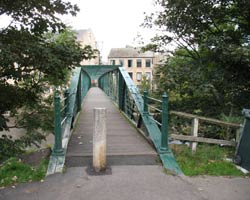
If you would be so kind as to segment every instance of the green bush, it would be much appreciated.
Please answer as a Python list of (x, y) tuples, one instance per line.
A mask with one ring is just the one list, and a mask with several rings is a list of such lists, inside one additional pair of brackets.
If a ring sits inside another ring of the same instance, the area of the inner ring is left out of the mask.
[(0, 139), (0, 162), (5, 160), (9, 158), (10, 157), (20, 155), (22, 152), (23, 154), (23, 142), (20, 140), (12, 140), (12, 138), (11, 136), (3, 135), (2, 136)]

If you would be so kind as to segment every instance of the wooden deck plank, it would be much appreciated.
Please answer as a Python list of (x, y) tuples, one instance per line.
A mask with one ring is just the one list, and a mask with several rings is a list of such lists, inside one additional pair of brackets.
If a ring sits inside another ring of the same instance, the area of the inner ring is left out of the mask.
[[(72, 135), (69, 143), (68, 148), (66, 159), (66, 165), (71, 166), (70, 161), (74, 162), (74, 167), (78, 157), (86, 157), (87, 161), (91, 155), (92, 157), (92, 151), (93, 123), (94, 113), (93, 109), (96, 107), (105, 107), (107, 111), (107, 155), (111, 161), (112, 160), (111, 156), (115, 156), (115, 162), (119, 160), (119, 155), (121, 159), (128, 158), (119, 162), (121, 163), (126, 163), (126, 160), (128, 161), (131, 156), (135, 156), (133, 158), (137, 158), (143, 162), (148, 163), (146, 159), (148, 155), (151, 164), (152, 162), (152, 158), (156, 158), (157, 154), (153, 147), (149, 144), (127, 120), (121, 114), (117, 108), (112, 102), (106, 94), (98, 88), (91, 88), (84, 100), (83, 106), (77, 123), (74, 131)], [(139, 158), (141, 155), (141, 159)], [(113, 163), (114, 161), (110, 162)]]

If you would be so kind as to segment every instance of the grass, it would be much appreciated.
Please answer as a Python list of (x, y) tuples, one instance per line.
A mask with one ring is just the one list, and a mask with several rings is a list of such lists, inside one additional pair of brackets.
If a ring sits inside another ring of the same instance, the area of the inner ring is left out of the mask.
[(234, 164), (225, 160), (225, 158), (232, 158), (234, 151), (232, 148), (225, 147), (221, 147), (214, 145), (206, 145), (198, 144), (196, 153), (192, 153), (190, 148), (185, 145), (171, 145), (171, 148), (180, 167), (185, 175), (190, 176), (204, 175), (223, 176), (246, 176), (241, 171), (236, 168)]
[(10, 186), (11, 185), (15, 185), (19, 183), (36, 181), (40, 181), (43, 180), (46, 174), (48, 164), (48, 160), (46, 159), (42, 160), (40, 164), (38, 166), (34, 167), (24, 163), (16, 158), (15, 159), (14, 157), (9, 159), (2, 164), (0, 166), (0, 187)]

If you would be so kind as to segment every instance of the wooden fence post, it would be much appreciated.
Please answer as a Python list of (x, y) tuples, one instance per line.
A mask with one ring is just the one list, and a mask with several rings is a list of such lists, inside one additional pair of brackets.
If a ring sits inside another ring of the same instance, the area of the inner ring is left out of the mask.
[(239, 143), (242, 130), (243, 127), (240, 127), (240, 128), (236, 130), (236, 135), (235, 139), (236, 141), (236, 145)]
[[(198, 137), (198, 132), (199, 120), (196, 118), (195, 117), (192, 121), (191, 134), (191, 136)], [(192, 152), (196, 152), (197, 144), (199, 143), (195, 142), (192, 142), (191, 141), (190, 146), (192, 150)]]

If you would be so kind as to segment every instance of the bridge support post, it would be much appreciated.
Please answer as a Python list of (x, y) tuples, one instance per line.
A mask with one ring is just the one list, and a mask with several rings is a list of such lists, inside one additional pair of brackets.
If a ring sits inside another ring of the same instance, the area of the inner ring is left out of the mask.
[(54, 112), (55, 128), (54, 126), (55, 141), (53, 150), (52, 155), (60, 156), (64, 155), (64, 151), (62, 147), (62, 138), (61, 121), (60, 103), (60, 98), (58, 94), (56, 93), (55, 92), (54, 101)]
[(93, 167), (96, 172), (101, 172), (106, 170), (106, 108), (94, 108), (94, 124), (93, 143)]
[(162, 96), (162, 119), (161, 136), (161, 146), (160, 150), (164, 152), (164, 151), (168, 151), (169, 150), (168, 143), (168, 97), (165, 91), (164, 94)]

